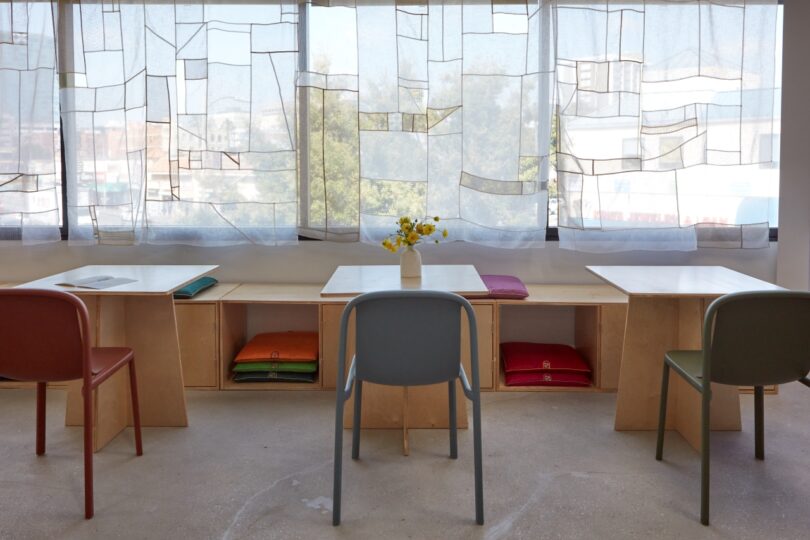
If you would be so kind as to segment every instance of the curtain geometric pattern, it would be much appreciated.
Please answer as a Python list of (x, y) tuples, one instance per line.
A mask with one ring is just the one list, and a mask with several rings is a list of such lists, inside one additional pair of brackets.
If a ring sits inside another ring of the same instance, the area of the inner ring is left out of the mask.
[(428, 2), (334, 2), (309, 6), (307, 69), (299, 75), (299, 86), (307, 89), (308, 148), (308, 230), (326, 238), (376, 242), (391, 231), (397, 216), (441, 216), (455, 239), (508, 247), (542, 244), (545, 237), (550, 126), (549, 106), (554, 77), (540, 33), (548, 31), (548, 8), (533, 2), (474, 1), (466, 2), (437, 0)]
[(0, 2), (0, 232), (19, 231), (26, 242), (58, 240), (62, 202), (59, 121), (61, 107), (70, 240), (95, 243), (294, 244), (299, 233), (323, 239), (376, 242), (391, 230), (398, 216), (441, 216), (454, 239), (506, 247), (542, 246), (545, 235), (549, 181), (555, 187), (561, 247), (589, 251), (637, 249), (688, 250), (701, 246), (766, 247), (778, 186), (780, 13), (774, 0), (658, 0), (654, 1), (482, 0), (244, 0), (240, 3), (162, 0), (90, 0), (23, 2)]
[(68, 199), (71, 239), (113, 244), (141, 241), (214, 245), (239, 243), (278, 244), (297, 241), (296, 109), (295, 85), (298, 57), (297, 4), (283, 3), (124, 2), (82, 0), (64, 8), (63, 17), (74, 33), (65, 45), (61, 69), (63, 78), (62, 103), (68, 176), (73, 179)]
[(727, 247), (762, 247), (768, 245), (769, 198), (759, 196), (765, 183), (779, 180), (773, 166), (775, 137), (774, 114), (777, 11), (775, 0), (722, 2), (658, 0), (654, 2), (559, 2), (556, 8), (557, 32), (566, 38), (557, 41), (556, 60), (559, 133), (557, 158), (560, 247), (592, 251), (613, 251), (625, 249), (695, 249), (700, 242)]
[(60, 240), (62, 187), (57, 97), (56, 55), (54, 17), (55, 3), (48, 2), (2, 1), (0, 5), (0, 227), (20, 232), (22, 240), (27, 243)]

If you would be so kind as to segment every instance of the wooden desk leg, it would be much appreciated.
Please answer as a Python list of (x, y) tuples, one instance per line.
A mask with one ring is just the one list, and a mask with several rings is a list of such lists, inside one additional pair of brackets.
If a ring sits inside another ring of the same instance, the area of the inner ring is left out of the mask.
[(623, 351), (619, 374), (615, 423), (615, 430), (656, 430), (664, 352), (677, 348), (678, 336), (678, 300), (666, 298), (629, 296)]
[(409, 456), (409, 447), (408, 424), (408, 386), (403, 387), (402, 404), (402, 424), (403, 446), (403, 456)]
[[(400, 429), (403, 425), (403, 394), (400, 387), (380, 385), (364, 382), (362, 402), (362, 427), (368, 429)], [(449, 427), (446, 383), (409, 387), (407, 405), (408, 427), (417, 429), (444, 428)], [(459, 382), (457, 394), (457, 424), (459, 429), (466, 429), (468, 424), (466, 401)], [(344, 428), (351, 428), (353, 420), (353, 396), (346, 402), (344, 414)]]
[(173, 300), (171, 294), (158, 296), (127, 297), (126, 325), (128, 345), (134, 349), (136, 357), (136, 368), (142, 426), (151, 426), (186, 427), (188, 423), (179, 342)]
[[(121, 369), (92, 392), (94, 425), (93, 436), (94, 451), (100, 450), (127, 426), (130, 412), (129, 379), (127, 370)], [(124, 297), (100, 296), (83, 295), (81, 298), (88, 308), (91, 324), (91, 342), (95, 346), (123, 346), (126, 342), (126, 302)], [(67, 395), (66, 426), (83, 426), (82, 401), (82, 380), (69, 382)]]
[[(178, 339), (173, 300), (170, 295), (154, 296), (87, 296), (83, 298), (91, 314), (91, 321), (95, 322), (91, 339), (96, 346), (126, 346), (134, 349), (137, 374), (142, 426), (188, 426)], [(126, 370), (122, 370), (100, 385), (94, 393), (94, 451), (101, 449), (131, 422), (128, 374)], [(82, 425), (81, 402), (81, 382), (73, 382), (68, 387), (66, 425), (76, 426)]]
[[(657, 416), (664, 352), (676, 349), (699, 349), (701, 345), (702, 320), (708, 301), (700, 298), (688, 299), (631, 296), (629, 300), (625, 339), (620, 369), (615, 430), (653, 430), (657, 428)], [(700, 395), (678, 376), (670, 376), (667, 428), (676, 430), (697, 450), (700, 445)], [(712, 415), (711, 424), (713, 430), (741, 430), (739, 402), (736, 387), (713, 385)]]

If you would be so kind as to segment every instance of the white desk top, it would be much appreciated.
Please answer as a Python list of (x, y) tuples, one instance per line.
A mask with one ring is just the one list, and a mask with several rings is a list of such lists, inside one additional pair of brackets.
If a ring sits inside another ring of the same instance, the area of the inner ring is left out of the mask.
[(781, 287), (720, 266), (586, 266), (587, 270), (629, 295), (646, 296), (702, 296), (718, 296), (737, 292), (761, 290), (781, 290)]
[[(58, 290), (89, 295), (166, 295), (190, 283), (196, 279), (217, 269), (217, 265), (91, 265), (77, 268), (19, 285), (16, 288), (33, 288)], [(57, 283), (67, 282), (99, 275), (107, 275), (119, 278), (126, 278), (136, 280), (133, 282), (98, 290), (83, 288), (58, 286)]]
[(356, 296), (364, 293), (385, 290), (437, 290), (453, 292), (460, 295), (470, 297), (479, 297), (488, 295), (488, 290), (473, 265), (423, 265), (421, 278), (401, 278), (399, 265), (381, 265), (377, 266), (339, 266), (321, 291), (321, 297), (340, 296)]

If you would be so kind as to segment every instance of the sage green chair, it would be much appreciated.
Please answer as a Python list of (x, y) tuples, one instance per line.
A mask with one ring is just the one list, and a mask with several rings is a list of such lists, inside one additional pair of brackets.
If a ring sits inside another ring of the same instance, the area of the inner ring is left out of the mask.
[(709, 491), (711, 382), (739, 386), (753, 386), (755, 403), (755, 457), (764, 460), (764, 398), (763, 386), (799, 381), (810, 387), (810, 381), (807, 376), (810, 371), (810, 292), (784, 291), (760, 291), (729, 294), (717, 299), (708, 307), (703, 326), (702, 351), (670, 351), (665, 354), (662, 382), (656, 456), (657, 461), (662, 459), (670, 368), (682, 377), (702, 395), (701, 430), (701, 524), (709, 525)]

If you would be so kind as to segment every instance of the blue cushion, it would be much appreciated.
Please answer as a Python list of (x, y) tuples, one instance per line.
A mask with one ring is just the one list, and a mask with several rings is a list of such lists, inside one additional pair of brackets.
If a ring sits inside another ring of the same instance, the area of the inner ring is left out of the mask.
[(188, 299), (192, 298), (201, 292), (217, 284), (219, 282), (215, 278), (208, 276), (204, 276), (181, 288), (174, 292), (173, 297), (176, 299)]

